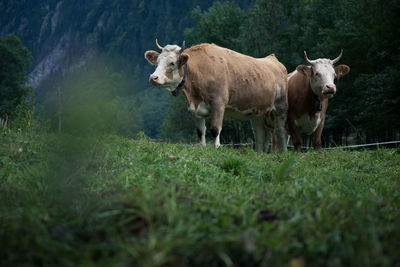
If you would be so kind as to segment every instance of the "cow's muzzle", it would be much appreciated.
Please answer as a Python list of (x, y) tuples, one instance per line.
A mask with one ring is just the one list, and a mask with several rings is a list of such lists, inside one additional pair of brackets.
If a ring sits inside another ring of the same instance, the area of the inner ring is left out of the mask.
[(160, 86), (159, 80), (159, 76), (154, 74), (153, 74), (151, 75), (150, 76), (149, 81), (151, 85), (156, 86)]
[(323, 92), (323, 95), (330, 98), (333, 97), (336, 92), (336, 86), (333, 84), (328, 84)]

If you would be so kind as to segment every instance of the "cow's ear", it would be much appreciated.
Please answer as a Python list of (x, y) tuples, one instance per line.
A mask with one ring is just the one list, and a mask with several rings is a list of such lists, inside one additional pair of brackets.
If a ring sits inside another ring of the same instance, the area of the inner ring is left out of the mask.
[(335, 72), (337, 76), (337, 80), (338, 79), (345, 75), (349, 73), (350, 69), (347, 65), (342, 65), (344, 64), (340, 65), (339, 65), (335, 67)]
[(303, 65), (298, 65), (300, 66), (297, 66), (296, 70), (300, 73), (306, 76), (311, 77), (311, 71), (312, 73), (311, 67)]
[(179, 67), (180, 67), (186, 64), (189, 58), (189, 55), (185, 54), (187, 53), (182, 53), (179, 58)]
[(157, 59), (159, 55), (159, 53), (155, 51), (151, 50), (147, 51), (146, 50), (145, 57), (149, 63), (153, 65), (157, 65)]

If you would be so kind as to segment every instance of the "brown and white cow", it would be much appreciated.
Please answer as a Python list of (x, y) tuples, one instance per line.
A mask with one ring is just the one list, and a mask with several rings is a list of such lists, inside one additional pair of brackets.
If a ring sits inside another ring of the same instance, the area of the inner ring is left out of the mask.
[(273, 54), (263, 58), (255, 58), (212, 44), (201, 44), (185, 49), (184, 44), (180, 47), (176, 45), (167, 45), (161, 48), (156, 39), (156, 46), (162, 52), (147, 51), (144, 56), (150, 63), (157, 66), (156, 70), (150, 76), (149, 80), (152, 85), (164, 88), (176, 96), (182, 90), (186, 98), (189, 111), (194, 115), (197, 130), (201, 144), (205, 145), (205, 135), (206, 131), (205, 118), (211, 115), (211, 132), (214, 138), (215, 148), (220, 146), (220, 136), (224, 115), (229, 118), (243, 120), (251, 119), (256, 142), (256, 152), (262, 152), (265, 148), (265, 143), (273, 128), (278, 137), (277, 146), (280, 151), (286, 151), (286, 131), (285, 126), (287, 115), (287, 73), (286, 69)]
[(334, 83), (335, 78), (339, 79), (351, 70), (347, 65), (341, 65), (334, 67), (333, 65), (339, 61), (343, 53), (343, 49), (339, 56), (333, 60), (327, 59), (323, 59), (309, 60), (305, 51), (304, 52), (305, 61), (312, 66), (298, 65), (296, 70), (288, 75), (288, 97), (289, 107), (287, 120), (289, 132), (292, 138), (292, 142), (296, 151), (301, 151), (301, 134), (312, 135), (312, 142), (314, 149), (319, 150), (321, 147), (321, 136), (324, 125), (328, 103), (328, 99), (333, 97), (336, 92), (336, 87)]

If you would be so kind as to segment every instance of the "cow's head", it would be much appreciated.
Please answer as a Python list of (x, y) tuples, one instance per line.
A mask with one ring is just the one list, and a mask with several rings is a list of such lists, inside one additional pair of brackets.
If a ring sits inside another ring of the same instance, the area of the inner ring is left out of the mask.
[(309, 77), (310, 81), (311, 88), (316, 95), (321, 99), (329, 98), (333, 97), (336, 92), (336, 87), (334, 83), (334, 79), (337, 78), (338, 79), (347, 74), (351, 69), (346, 65), (341, 65), (334, 67), (333, 65), (339, 61), (342, 56), (343, 50), (342, 50), (339, 56), (333, 60), (327, 59), (323, 59), (309, 60), (305, 51), (304, 50), (304, 54), (305, 60), (312, 66), (299, 65), (296, 70), (306, 76)]
[(145, 52), (145, 57), (151, 65), (156, 65), (157, 67), (153, 74), (151, 74), (149, 78), (149, 82), (153, 85), (162, 87), (172, 92), (174, 91), (183, 79), (183, 67), (186, 63), (189, 57), (188, 55), (183, 52), (185, 48), (185, 42), (183, 42), (182, 47), (175, 45), (167, 45), (163, 47), (159, 45), (156, 38), (156, 44), (157, 48), (161, 51), (161, 54), (155, 51), (151, 50)]

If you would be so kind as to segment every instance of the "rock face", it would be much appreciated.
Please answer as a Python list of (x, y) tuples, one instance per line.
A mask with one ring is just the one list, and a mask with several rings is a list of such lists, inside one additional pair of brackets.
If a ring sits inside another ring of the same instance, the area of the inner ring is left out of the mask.
[(93, 0), (82, 1), (79, 5), (82, 10), (74, 15), (73, 12), (78, 8), (75, 3), (71, 5), (68, 1), (54, 1), (47, 0), (43, 1), (33, 1), (29, 4), (22, 4), (23, 1), (10, 1), (6, 4), (2, 2), (0, 4), (0, 37), (9, 34), (14, 34), (20, 38), (25, 46), (29, 48), (33, 55), (34, 59), (33, 64), (28, 76), (28, 85), (36, 88), (40, 86), (41, 82), (54, 74), (65, 74), (83, 65), (86, 61), (95, 51), (94, 44), (89, 42), (88, 35), (82, 33), (84, 22), (89, 11), (93, 6)]
[(47, 78), (51, 75), (55, 73), (60, 73), (64, 75), (84, 65), (86, 61), (94, 52), (87, 43), (83, 43), (79, 40), (71, 38), (71, 33), (67, 33), (61, 37), (55, 47), (52, 49), (39, 60), (32, 71), (29, 73), (28, 84), (35, 88), (39, 86), (41, 82)]

